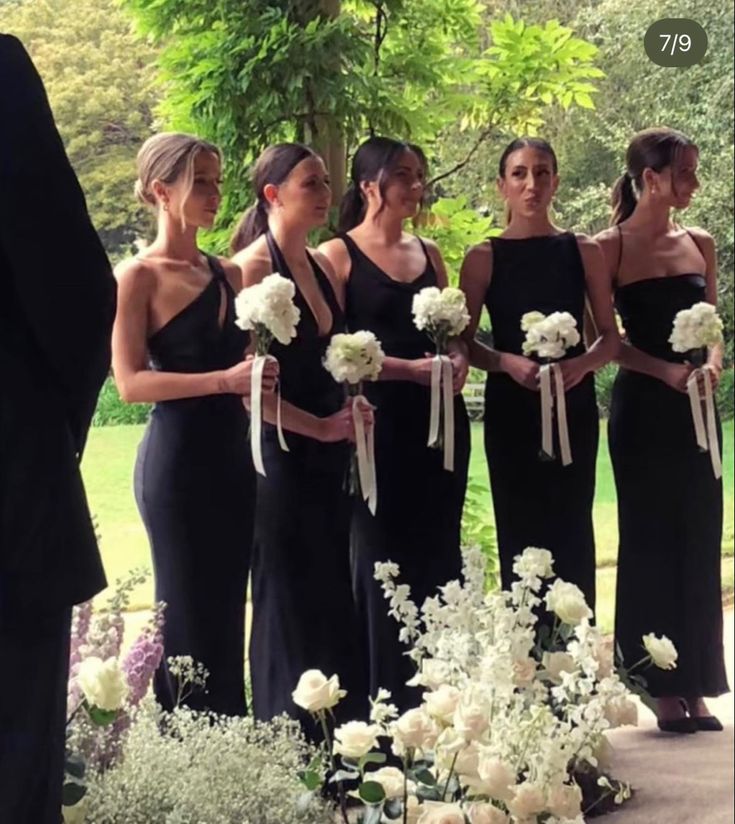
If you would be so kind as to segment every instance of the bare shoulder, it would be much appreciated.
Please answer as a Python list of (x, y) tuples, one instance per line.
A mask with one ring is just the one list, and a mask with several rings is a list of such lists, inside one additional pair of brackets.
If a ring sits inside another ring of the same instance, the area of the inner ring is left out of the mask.
[(580, 253), (584, 260), (599, 260), (603, 254), (602, 247), (597, 239), (583, 233), (575, 233), (576, 239)]
[(242, 274), (239, 266), (227, 258), (218, 256), (218, 260), (226, 276), (228, 281), (237, 292), (242, 286)]
[(336, 270), (332, 261), (320, 246), (319, 248), (309, 248), (308, 251), (320, 268), (332, 279), (336, 278)]
[(151, 261), (146, 260), (145, 258), (131, 257), (119, 262), (114, 269), (114, 274), (120, 288), (150, 291), (156, 283), (156, 265)]
[(705, 249), (715, 250), (715, 241), (711, 234), (705, 230), (699, 227), (686, 227), (686, 231)]
[(464, 257), (463, 267), (471, 272), (480, 272), (492, 265), (493, 255), (492, 243), (488, 240), (480, 243), (470, 248)]
[(232, 264), (238, 268), (243, 286), (252, 285), (258, 282), (272, 272), (272, 264), (265, 237), (261, 236), (248, 246), (235, 254), (231, 260)]

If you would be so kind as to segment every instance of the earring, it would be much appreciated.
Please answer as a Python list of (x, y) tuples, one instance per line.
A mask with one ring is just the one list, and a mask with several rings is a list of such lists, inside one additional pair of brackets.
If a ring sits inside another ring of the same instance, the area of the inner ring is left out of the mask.
[(169, 205), (167, 201), (164, 201), (163, 204), (163, 209), (164, 211), (168, 211), (169, 209)]

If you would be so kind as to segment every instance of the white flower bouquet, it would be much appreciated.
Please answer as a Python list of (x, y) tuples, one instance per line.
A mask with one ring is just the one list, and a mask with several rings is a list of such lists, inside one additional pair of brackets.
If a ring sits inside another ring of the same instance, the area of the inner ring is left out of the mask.
[(558, 437), (562, 463), (565, 466), (572, 463), (572, 459), (567, 420), (565, 392), (562, 373), (558, 365), (554, 361), (561, 359), (569, 349), (579, 344), (581, 339), (577, 327), (576, 319), (568, 312), (553, 312), (547, 316), (536, 310), (524, 314), (521, 319), (521, 328), (526, 334), (522, 349), (524, 355), (536, 355), (544, 362), (539, 371), (541, 402), (542, 441), (540, 453), (541, 460), (554, 460), (552, 420), (556, 404)]
[(412, 311), (416, 328), (426, 332), (436, 346), (436, 357), (432, 368), (431, 383), (431, 401), (428, 446), (444, 450), (444, 469), (454, 471), (454, 401), (452, 364), (447, 356), (449, 340), (462, 334), (470, 320), (464, 293), (460, 289), (449, 287), (443, 289), (428, 287), (419, 291), (413, 298)]
[(714, 476), (719, 479), (722, 475), (721, 455), (717, 431), (714, 396), (708, 368), (705, 364), (707, 348), (720, 344), (723, 339), (723, 323), (714, 306), (706, 302), (698, 302), (688, 309), (679, 311), (675, 316), (669, 342), (674, 352), (687, 354), (690, 363), (695, 367), (687, 382), (687, 392), (689, 396), (696, 441), (700, 452), (709, 452)]
[[(261, 475), (266, 475), (262, 454), (261, 436), (262, 432), (262, 376), (269, 350), (274, 339), (287, 346), (296, 335), (296, 327), (300, 319), (300, 311), (294, 302), (295, 284), (276, 272), (267, 276), (259, 283), (241, 290), (235, 299), (236, 325), (242, 329), (252, 331), (255, 343), (256, 358), (253, 365), (251, 399), (251, 444), (254, 466)], [(281, 400), (279, 392), (277, 403), (277, 417), (276, 426), (280, 446), (284, 451), (288, 451), (281, 423)]]
[(367, 402), (362, 393), (362, 385), (365, 380), (374, 381), (378, 379), (385, 356), (379, 341), (372, 332), (362, 330), (350, 334), (344, 333), (333, 335), (327, 348), (324, 360), (324, 366), (338, 383), (344, 384), (348, 396), (351, 400), (356, 436), (356, 449), (351, 460), (350, 483), (351, 493), (359, 492), (374, 515), (377, 504), (377, 483), (374, 456), (374, 436), (372, 430), (365, 432), (359, 406)]
[[(399, 571), (394, 563), (376, 564), (376, 577), (382, 583), (391, 614), (402, 623), (400, 633), (418, 670), (410, 684), (426, 688), (420, 705), (399, 716), (384, 689), (371, 701), (370, 722), (348, 722), (325, 736), (335, 761), (331, 782), (341, 783), (366, 806), (363, 821), (426, 824), (581, 824), (588, 809), (602, 810), (628, 799), (631, 787), (605, 774), (603, 762), (609, 747), (605, 733), (618, 726), (637, 723), (637, 707), (614, 665), (613, 653), (590, 622), (591, 612), (579, 588), (565, 581), (553, 581), (542, 601), (540, 592), (552, 575), (553, 559), (548, 551), (529, 547), (515, 562), (517, 580), (508, 592), (484, 592), (484, 556), (474, 549), (464, 553), (464, 584), (450, 582), (420, 608), (411, 601), (409, 587), (396, 582)], [(647, 640), (648, 654), (642, 662), (671, 667), (676, 653), (665, 639)], [(386, 738), (403, 768), (383, 766), (387, 756), (377, 750), (376, 739)], [(539, 610), (544, 602), (551, 617), (540, 623)]]

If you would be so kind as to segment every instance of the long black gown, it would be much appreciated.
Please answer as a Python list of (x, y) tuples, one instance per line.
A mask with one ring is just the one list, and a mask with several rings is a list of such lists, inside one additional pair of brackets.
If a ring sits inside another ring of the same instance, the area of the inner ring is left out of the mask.
[[(348, 442), (324, 443), (290, 432), (284, 433), (290, 451), (281, 451), (274, 426), (264, 424), (263, 455), (267, 477), (257, 477), (257, 510), (252, 576), (253, 618), (250, 652), (254, 715), (263, 721), (283, 712), (300, 720), (306, 735), (317, 740), (321, 735), (308, 715), (294, 704), (291, 696), (303, 671), (318, 668), (328, 677), (336, 673), (348, 694), (334, 711), (341, 721), (365, 717), (367, 709), (366, 688), (361, 662), (349, 570), (349, 530), (351, 502), (346, 485), (349, 451)], [(343, 390), (321, 363), (331, 336), (344, 330), (344, 317), (327, 276), (310, 256), (319, 288), (332, 314), (332, 326), (327, 335), (320, 335), (315, 318), (296, 284), (295, 302), (301, 313), (296, 336), (287, 347), (275, 341), (270, 350), (280, 363), (280, 385), (283, 399), (316, 416), (325, 417), (339, 410), (344, 403)], [(293, 280), (288, 264), (270, 233), (267, 237), (274, 271)]]
[[(643, 672), (652, 696), (717, 696), (728, 691), (723, 654), (723, 625), (720, 581), (723, 502), (722, 481), (714, 478), (709, 454), (698, 452), (688, 397), (653, 377), (621, 368), (613, 388), (609, 429), (609, 446), (614, 470), (618, 501), (619, 543), (615, 633), (627, 666), (633, 665), (645, 655), (641, 639), (645, 633), (665, 634), (676, 644), (679, 655), (677, 668), (669, 672), (652, 667)], [(699, 274), (642, 279), (617, 288), (616, 303), (630, 344), (648, 354), (672, 362), (683, 362), (686, 356), (673, 352), (668, 341), (677, 312), (705, 299), (705, 278)]]
[[(244, 689), (244, 630), (246, 593), (253, 537), (255, 484), (248, 440), (248, 418), (239, 395), (224, 394), (157, 402), (139, 450), (135, 473), (135, 497), (149, 536), (153, 558), (156, 600), (165, 601), (164, 656), (190, 655), (210, 672), (206, 694), (196, 690), (185, 702), (189, 707), (233, 715), (246, 713)], [(147, 341), (152, 367), (165, 372), (202, 373), (229, 368), (243, 359), (248, 337), (234, 325), (234, 293), (217, 258), (208, 258), (213, 278), (200, 294)], [(173, 707), (178, 687), (164, 660), (154, 679), (155, 696), (165, 709)], [(221, 320), (222, 300), (226, 309)]]
[[(497, 533), (503, 586), (507, 588), (513, 580), (513, 559), (528, 546), (543, 547), (553, 553), (555, 575), (582, 588), (591, 609), (595, 607), (595, 550), (592, 515), (599, 422), (592, 374), (565, 394), (573, 463), (566, 467), (559, 461), (555, 419), (554, 423), (556, 460), (543, 462), (539, 457), (541, 441), (540, 393), (522, 387), (505, 373), (488, 373), (486, 385), (484, 431)], [(546, 314), (559, 310), (573, 314), (581, 334), (586, 293), (585, 272), (574, 233), (565, 233), (521, 239), (492, 238), (492, 274), (485, 301), (490, 316), (494, 345), (498, 351), (521, 354), (525, 335), (520, 326), (522, 314), (536, 310)], [(582, 343), (567, 351), (565, 358), (575, 357), (585, 351)]]
[[(443, 451), (427, 447), (431, 388), (407, 381), (379, 381), (365, 384), (365, 394), (376, 407), (375, 441), (378, 500), (375, 517), (362, 500), (356, 502), (352, 525), (352, 571), (362, 638), (368, 652), (370, 692), (374, 697), (379, 686), (391, 690), (393, 702), (403, 711), (420, 702), (420, 691), (405, 685), (416, 669), (406, 655), (407, 647), (398, 641), (399, 625), (388, 613), (388, 604), (374, 575), (375, 562), (393, 561), (401, 567), (400, 582), (410, 585), (412, 598), (419, 606), (442, 585), (461, 576), (460, 532), (469, 461), (469, 422), (461, 394), (455, 397), (455, 472), (443, 469)], [(415, 327), (411, 309), (414, 295), (424, 288), (437, 285), (436, 273), (427, 253), (425, 271), (412, 282), (400, 282), (390, 277), (362, 252), (350, 236), (342, 235), (352, 259), (347, 289), (347, 323), (351, 331), (365, 329), (376, 333), (387, 356), (409, 359), (422, 358), (435, 348), (427, 335)]]

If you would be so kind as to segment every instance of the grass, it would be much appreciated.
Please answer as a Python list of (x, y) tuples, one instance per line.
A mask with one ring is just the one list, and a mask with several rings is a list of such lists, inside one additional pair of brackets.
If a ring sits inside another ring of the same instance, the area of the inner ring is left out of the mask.
[[(133, 494), (133, 470), (137, 447), (143, 435), (143, 425), (122, 425), (93, 428), (90, 433), (82, 467), (91, 509), (97, 519), (104, 562), (110, 582), (124, 575), (133, 567), (142, 566), (150, 567), (150, 554), (147, 537), (136, 507)], [(617, 530), (615, 490), (607, 445), (606, 430), (603, 424), (599, 452), (594, 517), (596, 533), (598, 572), (598, 619), (601, 626), (608, 628), (612, 625), (617, 549)], [(725, 490), (725, 518), (723, 539), (723, 588), (727, 594), (733, 590), (733, 420), (724, 424), (724, 448), (723, 463)], [(482, 442), (482, 426), (476, 423), (472, 427), (471, 478), (487, 487), (488, 482), (487, 469)], [(148, 581), (133, 594), (131, 609), (149, 608), (153, 597), (152, 582)], [(488, 508), (492, 511), (489, 490), (487, 494)]]

